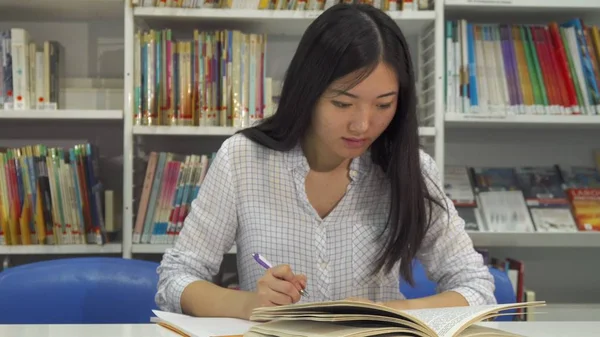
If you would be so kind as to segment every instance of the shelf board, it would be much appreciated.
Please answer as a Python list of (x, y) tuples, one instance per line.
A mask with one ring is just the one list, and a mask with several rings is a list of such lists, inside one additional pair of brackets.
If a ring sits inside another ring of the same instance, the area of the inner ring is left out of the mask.
[(554, 233), (550, 232), (518, 233), (472, 232), (468, 232), (476, 247), (499, 247), (550, 248), (600, 248), (600, 232), (576, 232)]
[(12, 246), (0, 245), (0, 255), (52, 255), (75, 254), (120, 254), (122, 251), (122, 245), (119, 243), (110, 243), (105, 245), (85, 244), (57, 245), (16, 245)]
[(159, 135), (182, 136), (230, 136), (240, 129), (239, 128), (214, 126), (133, 126), (133, 135)]
[[(209, 126), (133, 126), (133, 133), (135, 135), (185, 136), (231, 136), (241, 128), (230, 127)], [(434, 127), (419, 127), (419, 134), (422, 136), (435, 136), (436, 132)]]
[(93, 110), (65, 109), (63, 110), (0, 110), (0, 119), (21, 120), (123, 120), (123, 114), (122, 110)]
[(560, 0), (445, 0), (445, 8), (449, 10), (456, 9), (462, 10), (471, 8), (476, 9), (490, 10), (503, 9), (511, 9), (515, 11), (519, 11), (528, 9), (547, 12), (557, 12), (567, 10), (577, 10), (581, 11), (596, 10), (600, 11), (600, 3), (596, 0), (572, 0), (568, 1)]
[[(257, 10), (245, 9), (211, 9), (148, 7), (134, 7), (133, 12), (135, 17), (143, 20), (150, 26), (170, 24), (174, 21), (192, 21), (197, 25), (200, 21), (204, 24), (215, 24), (227, 25), (234, 29), (240, 29), (239, 24), (245, 25), (244, 30), (262, 32), (269, 34), (302, 35), (310, 23), (323, 12), (321, 11)], [(419, 33), (427, 25), (435, 20), (435, 11), (399, 11), (389, 13), (406, 35)]]
[[(132, 253), (143, 254), (164, 254), (165, 250), (174, 246), (171, 244), (132, 244)], [(232, 246), (234, 247), (226, 254), (237, 254), (236, 246)]]
[(496, 117), (481, 115), (445, 114), (445, 126), (448, 128), (497, 128), (501, 127), (522, 128), (541, 128), (545, 129), (552, 128), (565, 128), (581, 129), (600, 128), (600, 115), (594, 115), (590, 116), (586, 115), (513, 115)]
[(30, 0), (21, 1), (7, 0), (0, 0), (0, 21), (72, 21), (110, 20), (123, 19), (124, 15), (124, 9), (123, 0)]

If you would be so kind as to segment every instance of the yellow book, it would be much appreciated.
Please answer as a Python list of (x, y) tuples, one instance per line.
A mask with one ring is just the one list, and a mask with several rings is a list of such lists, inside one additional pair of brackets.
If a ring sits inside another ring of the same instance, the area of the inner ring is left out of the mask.
[(594, 47), (594, 50), (590, 50), (590, 52), (594, 52), (595, 50), (596, 55), (596, 59), (598, 63), (598, 67), (600, 68), (600, 31), (598, 27), (593, 25), (590, 29), (591, 33), (591, 37), (592, 43)]
[(35, 227), (37, 235), (37, 239), (39, 244), (44, 244), (46, 241), (46, 232), (45, 223), (42, 204), (42, 193), (38, 182), (36, 185), (36, 197), (34, 217)]
[(32, 244), (30, 227), (29, 226), (31, 218), (31, 204), (29, 196), (24, 197), (24, 202), (19, 222), (21, 233), (21, 244), (28, 245)]
[(532, 109), (534, 108), (534, 101), (533, 90), (529, 75), (529, 70), (527, 66), (525, 51), (524, 42), (521, 37), (520, 28), (516, 26), (511, 27), (512, 31), (515, 50), (519, 77), (519, 80), (521, 84), (522, 91), (525, 108)]

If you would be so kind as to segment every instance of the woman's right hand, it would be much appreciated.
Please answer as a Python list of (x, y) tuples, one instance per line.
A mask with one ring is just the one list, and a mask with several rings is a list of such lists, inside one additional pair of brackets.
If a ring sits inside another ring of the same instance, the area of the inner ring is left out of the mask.
[(265, 273), (257, 282), (257, 287), (253, 297), (253, 304), (249, 307), (250, 311), (258, 307), (266, 307), (284, 305), (296, 303), (300, 300), (301, 296), (300, 291), (306, 288), (307, 279), (305, 275), (300, 274), (295, 275), (289, 265), (279, 265), (269, 269)]

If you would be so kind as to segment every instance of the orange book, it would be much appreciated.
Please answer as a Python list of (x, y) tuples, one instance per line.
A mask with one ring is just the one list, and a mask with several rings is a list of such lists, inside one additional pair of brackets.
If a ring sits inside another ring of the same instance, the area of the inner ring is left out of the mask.
[(571, 203), (572, 210), (575, 221), (580, 231), (600, 231), (600, 188), (572, 188), (567, 191), (569, 199)]

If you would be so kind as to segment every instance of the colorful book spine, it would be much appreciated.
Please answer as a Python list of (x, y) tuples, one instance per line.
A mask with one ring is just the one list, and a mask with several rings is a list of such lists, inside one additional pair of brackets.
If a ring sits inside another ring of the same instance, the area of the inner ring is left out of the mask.
[(210, 165), (211, 161), (207, 155), (189, 155), (183, 156), (160, 152), (152, 154), (148, 161), (145, 180), (138, 207), (136, 223), (133, 233), (135, 244), (171, 244), (175, 242), (184, 225), (185, 220), (189, 213), (192, 203), (197, 197), (199, 190)]
[(239, 31), (230, 31), (226, 30), (202, 32), (195, 30), (191, 40), (174, 40), (169, 29), (157, 31), (153, 30), (137, 33), (135, 52), (134, 90), (135, 100), (133, 115), (135, 125), (208, 126), (244, 127), (264, 118), (267, 103), (272, 103), (272, 97), (265, 97), (265, 92), (272, 92), (272, 88), (266, 88), (272, 81), (266, 81), (266, 36), (259, 34), (245, 34)]
[[(600, 110), (600, 32), (596, 26), (586, 26), (580, 18), (560, 24), (552, 22), (547, 25), (495, 24), (470, 23), (465, 20), (450, 21), (446, 22), (446, 81), (447, 85), (445, 97), (447, 114), (456, 114), (502, 117), (515, 114), (538, 115), (598, 115)], [(456, 73), (461, 75), (457, 78), (453, 77)]]
[(41, 145), (12, 148), (0, 154), (0, 243), (6, 245), (53, 244), (103, 244), (108, 241), (104, 226), (104, 210), (103, 189), (98, 173), (97, 161), (93, 148), (88, 144), (82, 144), (69, 149), (57, 148), (47, 148)]

